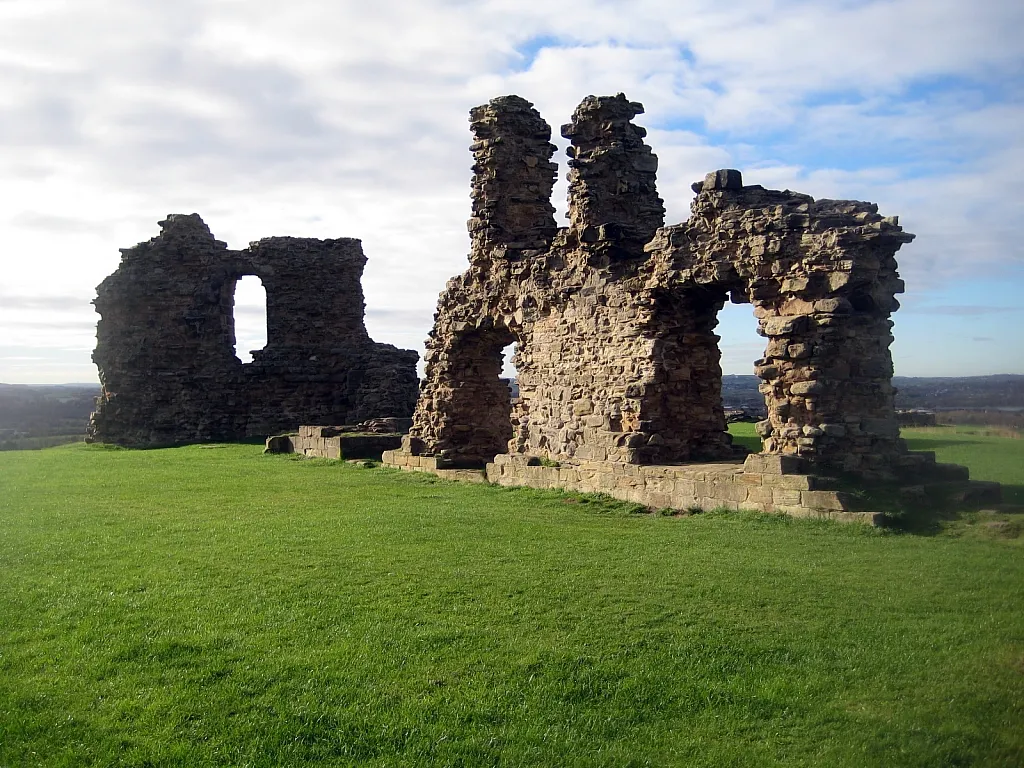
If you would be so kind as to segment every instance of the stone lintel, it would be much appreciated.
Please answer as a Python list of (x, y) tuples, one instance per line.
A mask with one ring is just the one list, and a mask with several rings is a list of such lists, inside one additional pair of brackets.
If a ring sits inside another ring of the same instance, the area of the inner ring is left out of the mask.
[(722, 169), (707, 174), (703, 183), (703, 189), (708, 191), (713, 190), (741, 190), (743, 187), (742, 176), (740, 170), (730, 169)]

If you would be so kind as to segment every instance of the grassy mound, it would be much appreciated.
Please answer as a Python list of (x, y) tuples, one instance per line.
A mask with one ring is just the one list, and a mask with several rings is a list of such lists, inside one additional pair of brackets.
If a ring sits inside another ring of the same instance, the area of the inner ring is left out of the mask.
[(768, 516), (711, 513), (682, 519), (630, 514), (628, 505), (566, 494), (448, 483), (428, 476), (261, 454), (257, 445), (199, 446), (150, 452), (76, 446), (0, 457), (0, 766), (399, 765), (1018, 765), (1024, 762), (1024, 616), (1021, 609), (1024, 566), (1019, 539), (943, 535), (927, 537)]

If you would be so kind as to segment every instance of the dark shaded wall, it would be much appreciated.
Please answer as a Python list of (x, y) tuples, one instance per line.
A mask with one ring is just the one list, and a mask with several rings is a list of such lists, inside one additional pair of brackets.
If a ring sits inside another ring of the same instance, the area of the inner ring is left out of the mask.
[[(345, 424), (381, 416), (409, 416), (417, 395), (416, 353), (373, 342), (365, 331), (361, 277), (365, 259), (358, 239), (323, 240), (283, 237), (266, 238), (239, 252), (216, 240), (198, 215), (170, 215), (161, 225), (161, 235), (122, 252), (121, 266), (98, 286), (95, 305), (100, 317), (93, 360), (99, 368), (102, 390), (88, 430), (91, 440), (142, 447), (231, 439), (295, 429), (301, 424)], [(236, 282), (244, 275), (259, 276), (267, 292), (268, 342), (247, 365), (234, 355), (233, 301)]]

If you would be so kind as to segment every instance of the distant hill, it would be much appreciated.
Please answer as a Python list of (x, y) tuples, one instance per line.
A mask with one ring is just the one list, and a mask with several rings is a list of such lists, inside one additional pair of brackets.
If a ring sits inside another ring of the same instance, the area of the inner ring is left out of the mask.
[(0, 442), (27, 437), (44, 437), (64, 435), (84, 435), (90, 414), (94, 408), (94, 401), (100, 391), (99, 384), (75, 384), (40, 386), (0, 384)]
[(897, 408), (921, 408), (945, 410), (960, 409), (966, 410), (1003, 408), (1008, 409), (1024, 409), (1024, 375), (1010, 375), (1005, 374), (977, 377), (894, 377), (893, 384), (899, 389), (896, 399)]
[[(899, 409), (956, 410), (984, 410), (989, 409), (1024, 410), (1024, 375), (1005, 374), (979, 377), (894, 377), (893, 382), (898, 391), (895, 406)], [(726, 410), (743, 410), (756, 415), (765, 412), (763, 395), (758, 391), (759, 379), (752, 375), (724, 375), (722, 379), (722, 399)], [(511, 385), (518, 394), (516, 382), (512, 378)]]
[[(1012, 410), (1024, 410), (1024, 375), (998, 375), (974, 377), (894, 377), (893, 383), (898, 391), (895, 400), (897, 409), (960, 410), (1003, 409)], [(759, 379), (752, 375), (725, 375), (723, 379), (723, 404), (728, 408), (764, 411), (763, 397), (758, 390)]]
[[(94, 408), (94, 401), (100, 390), (99, 385), (86, 383), (39, 386), (7, 384), (0, 383), (0, 443), (18, 438), (37, 438), (64, 435), (84, 435), (90, 413)], [(894, 377), (894, 384), (898, 390), (896, 404), (898, 409), (963, 410), (969, 411), (988, 410), (1024, 411), (1024, 375), (995, 375), (978, 377)], [(722, 381), (723, 405), (729, 410), (744, 410), (753, 415), (764, 414), (764, 400), (757, 388), (759, 380), (753, 375), (725, 375)], [(514, 397), (518, 394), (518, 383), (513, 378), (508, 382)]]

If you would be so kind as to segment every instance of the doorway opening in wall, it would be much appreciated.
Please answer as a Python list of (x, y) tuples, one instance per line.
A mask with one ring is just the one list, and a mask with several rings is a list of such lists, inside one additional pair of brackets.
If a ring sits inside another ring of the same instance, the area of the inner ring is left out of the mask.
[(478, 327), (469, 330), (455, 341), (449, 353), (449, 370), (447, 375), (452, 383), (446, 406), (447, 426), (442, 440), (445, 445), (444, 450), (453, 466), (480, 467), (493, 460), (494, 456), (508, 451), (509, 441), (513, 435), (511, 392), (503, 373), (507, 361), (502, 353), (514, 343), (512, 332), (487, 322)]
[(259, 277), (248, 275), (240, 278), (235, 284), (233, 310), (234, 340), (234, 354), (244, 365), (253, 361), (253, 353), (261, 351), (267, 345), (267, 300), (266, 291)]
[(647, 464), (735, 461), (751, 450), (760, 451), (760, 443), (752, 423), (730, 431), (725, 411), (744, 407), (759, 415), (765, 409), (754, 376), (754, 361), (763, 355), (763, 342), (756, 334), (757, 325), (750, 307), (730, 304), (730, 294), (745, 299), (744, 286), (738, 281), (731, 283), (681, 285), (655, 294), (654, 326), (656, 333), (653, 352), (656, 375), (644, 396), (643, 411), (646, 416), (643, 430), (652, 436), (634, 449), (638, 463)]
[(765, 398), (758, 388), (760, 381), (754, 374), (754, 362), (764, 356), (766, 340), (756, 333), (757, 323), (750, 303), (736, 304), (727, 300), (718, 314), (718, 325), (716, 329), (721, 355), (722, 383), (721, 396), (727, 423), (737, 425), (730, 427), (734, 442), (756, 452), (762, 451), (762, 443), (753, 428), (753, 422), (766, 418)]

